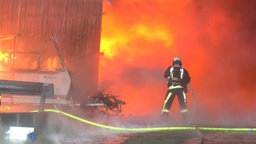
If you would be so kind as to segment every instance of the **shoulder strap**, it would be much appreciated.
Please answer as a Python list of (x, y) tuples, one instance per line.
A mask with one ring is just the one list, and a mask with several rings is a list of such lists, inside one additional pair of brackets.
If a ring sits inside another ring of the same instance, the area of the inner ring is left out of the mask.
[[(182, 68), (180, 68), (180, 79), (183, 79), (184, 69)], [(170, 69), (170, 75), (172, 79), (173, 77), (173, 72), (174, 68), (173, 65)]]
[(180, 78), (183, 79), (183, 77), (184, 69), (182, 67), (180, 70)]

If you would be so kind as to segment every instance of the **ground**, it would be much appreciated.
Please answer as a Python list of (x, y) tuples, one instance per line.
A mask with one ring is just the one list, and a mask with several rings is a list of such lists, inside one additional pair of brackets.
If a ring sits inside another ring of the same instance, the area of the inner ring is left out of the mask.
[[(28, 144), (32, 143), (37, 144), (79, 144), (83, 143), (94, 144), (154, 144), (158, 143), (165, 144), (232, 144), (236, 143), (243, 144), (251, 144), (256, 143), (256, 135), (254, 131), (233, 131), (229, 130), (223, 131), (212, 131), (191, 129), (189, 130), (179, 130), (181, 129), (173, 130), (169, 129), (156, 131), (150, 130), (144, 132), (142, 131), (130, 131), (122, 128), (134, 129), (139, 128), (162, 128), (176, 126), (177, 123), (161, 123), (161, 120), (156, 118), (130, 117), (125, 117), (118, 115), (110, 115), (104, 114), (92, 115), (88, 115), (82, 111), (75, 111), (69, 110), (69, 113), (64, 113), (48, 112), (45, 123), (36, 136), (36, 141), (33, 142), (29, 140), (22, 142), (16, 142), (4, 139), (4, 135), (3, 134), (6, 129), (7, 125), (1, 125), (1, 144), (11, 144), (15, 143)], [(118, 129), (113, 129), (113, 127), (107, 127), (109, 126), (113, 126)]]

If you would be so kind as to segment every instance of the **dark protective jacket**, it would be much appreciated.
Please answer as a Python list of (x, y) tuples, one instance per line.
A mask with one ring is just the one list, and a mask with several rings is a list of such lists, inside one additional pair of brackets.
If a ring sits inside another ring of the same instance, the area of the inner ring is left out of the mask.
[(190, 81), (190, 77), (188, 72), (185, 68), (181, 67), (179, 67), (169, 66), (166, 70), (164, 74), (164, 78), (167, 79), (167, 83), (168, 87), (172, 86), (176, 86), (178, 85), (183, 86), (183, 87), (186, 93), (187, 91), (187, 85)]

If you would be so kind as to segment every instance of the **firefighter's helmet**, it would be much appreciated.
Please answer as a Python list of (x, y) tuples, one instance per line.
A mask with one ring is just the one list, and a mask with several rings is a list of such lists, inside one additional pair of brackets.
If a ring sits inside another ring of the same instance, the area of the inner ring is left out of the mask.
[(174, 57), (173, 61), (181, 61), (180, 57), (176, 56), (177, 57)]
[(175, 57), (174, 57), (173, 61), (173, 65), (177, 64), (181, 66), (182, 66), (181, 58), (177, 56)]

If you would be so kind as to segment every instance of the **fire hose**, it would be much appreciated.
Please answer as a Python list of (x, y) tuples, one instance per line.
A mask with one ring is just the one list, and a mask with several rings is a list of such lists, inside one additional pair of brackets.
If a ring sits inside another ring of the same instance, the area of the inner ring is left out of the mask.
[[(230, 128), (224, 127), (204, 127), (186, 126), (176, 126), (158, 127), (151, 127), (131, 128), (123, 127), (111, 126), (102, 124), (85, 119), (71, 114), (63, 111), (52, 109), (45, 109), (44, 112), (52, 113), (56, 113), (73, 119), (78, 121), (84, 123), (98, 127), (102, 128), (107, 129), (118, 131), (131, 132), (145, 132), (164, 131), (169, 131), (188, 130), (196, 130), (213, 131), (230, 131), (247, 132), (256, 132), (256, 128), (236, 128), (228, 127)], [(34, 111), (32, 112), (38, 112), (38, 110)]]
[[(185, 131), (194, 130), (197, 132), (201, 139), (201, 143), (199, 144), (203, 144), (205, 141), (206, 140), (202, 134), (201, 131), (212, 131), (239, 132), (247, 132), (249, 133), (256, 132), (256, 128), (236, 127), (206, 127), (193, 125), (189, 126), (176, 126), (156, 127), (143, 127), (137, 128), (139, 127), (133, 128), (125, 127), (121, 127), (106, 125), (95, 122), (79, 117), (63, 111), (54, 109), (45, 109), (44, 112), (52, 113), (56, 113), (71, 118), (80, 122), (88, 124), (94, 126), (102, 128), (107, 129), (118, 131), (129, 132), (148, 132), (167, 131)], [(194, 114), (196, 111), (196, 104), (195, 95), (192, 88), (190, 84), (188, 84), (188, 87), (192, 97), (193, 109)], [(39, 111), (35, 111), (33, 112), (37, 112)]]

